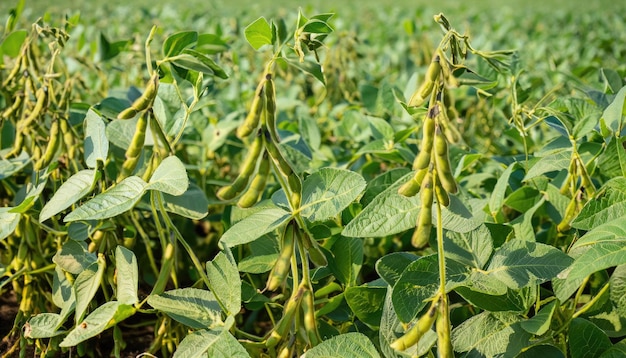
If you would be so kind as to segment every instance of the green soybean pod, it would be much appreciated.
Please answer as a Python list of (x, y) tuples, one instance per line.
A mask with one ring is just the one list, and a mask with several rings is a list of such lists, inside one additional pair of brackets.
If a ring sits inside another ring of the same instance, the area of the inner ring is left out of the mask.
[(425, 101), (431, 94), (436, 84), (438, 79), (441, 72), (441, 68), (440, 59), (439, 55), (435, 55), (428, 68), (426, 73), (425, 80), (415, 93), (413, 94), (408, 103), (408, 106), (413, 107), (417, 107), (422, 105)]
[(276, 126), (276, 110), (277, 112), (276, 101), (275, 86), (272, 78), (272, 74), (268, 73), (266, 76), (266, 89), (265, 93), (266, 99), (266, 104), (265, 108), (266, 114), (265, 119), (266, 123), (265, 123), (268, 130), (272, 139), (277, 143), (279, 142), (279, 139)]
[(257, 163), (263, 152), (263, 140), (261, 136), (257, 136), (252, 143), (240, 168), (240, 172), (233, 182), (232, 184), (220, 188), (216, 194), (221, 200), (230, 200), (236, 197), (247, 186), (250, 181), (251, 176), (256, 168)]
[(437, 200), (437, 202), (445, 207), (448, 207), (450, 203), (450, 198), (448, 194), (442, 185), (441, 181), (436, 170), (433, 172), (434, 190), (435, 196)]
[(422, 182), (424, 178), (428, 172), (428, 168), (423, 168), (418, 170), (412, 178), (398, 188), (398, 194), (408, 197), (412, 197), (416, 195), (420, 190)]
[(136, 167), (142, 150), (144, 146), (146, 131), (148, 123), (148, 113), (143, 113), (138, 119), (136, 125), (135, 132), (130, 144), (125, 153), (126, 159), (123, 164), (118, 179), (118, 182), (132, 174)]
[(288, 276), (290, 267), (291, 259), (294, 254), (296, 232), (295, 234), (294, 222), (289, 222), (284, 231), (283, 231), (280, 254), (269, 275), (266, 287), (269, 291), (274, 291), (282, 285)]
[(118, 119), (130, 119), (134, 117), (137, 113), (142, 111), (146, 109), (151, 106), (157, 94), (159, 82), (159, 76), (157, 71), (154, 72), (147, 84), (145, 89), (141, 96), (136, 99), (131, 105), (131, 107), (127, 108), (118, 114)]
[(49, 141), (45, 151), (41, 159), (36, 162), (35, 167), (36, 170), (39, 170), (49, 165), (52, 161), (57, 151), (60, 146), (60, 125), (59, 120), (54, 120), (51, 125), (49, 137)]
[(436, 331), (438, 337), (437, 341), (437, 345), (438, 357), (443, 358), (453, 358), (454, 356), (453, 350), (451, 342), (448, 307), (444, 304), (440, 304), (438, 308), (439, 313), (437, 316), (435, 325)]
[(435, 131), (434, 147), (435, 145), (435, 157), (436, 169), (439, 174), (439, 178), (443, 187), (448, 193), (453, 194), (457, 193), (458, 189), (454, 178), (452, 174), (449, 157), (447, 141), (438, 125)]
[(48, 97), (48, 93), (49, 91), (48, 86), (45, 85), (36, 90), (36, 102), (34, 107), (28, 116), (22, 121), (18, 122), (18, 127), (20, 130), (25, 128), (30, 125), (31, 122), (40, 115), (44, 108), (46, 104)]
[(437, 304), (433, 302), (426, 313), (421, 316), (418, 320), (406, 333), (391, 344), (390, 347), (398, 351), (403, 351), (416, 344), (417, 344), (424, 334), (430, 330), (437, 317)]
[(287, 178), (294, 172), (291, 166), (286, 160), (280, 151), (280, 150), (276, 144), (272, 139), (268, 131), (263, 131), (263, 135), (265, 146), (270, 156), (280, 172), (283, 177)]
[(424, 247), (428, 242), (430, 238), (430, 234), (432, 227), (432, 214), (433, 192), (433, 185), (432, 172), (428, 172), (422, 183), (420, 198), (421, 200), (421, 208), (418, 217), (416, 229), (412, 237), (412, 245), (417, 248)]
[(557, 226), (557, 232), (564, 232), (570, 229), (572, 220), (576, 217), (578, 204), (577, 195), (574, 195), (568, 204), (568, 205), (561, 221)]
[(242, 138), (246, 137), (252, 133), (258, 126), (260, 122), (262, 112), (265, 104), (264, 87), (265, 81), (261, 81), (258, 86), (255, 92), (255, 96), (253, 99), (250, 110), (241, 126), (239, 126), (236, 133), (237, 137)]
[(292, 210), (295, 211), (300, 207), (302, 196), (302, 185), (300, 177), (293, 171), (287, 178), (287, 183), (291, 191), (290, 198), (291, 198), (290, 203), (293, 207)]
[(315, 311), (314, 298), (312, 292), (308, 289), (304, 291), (301, 305), (302, 311), (304, 318), (304, 327), (307, 333), (307, 337), (309, 341), (311, 347), (318, 345), (321, 341), (317, 327), (317, 323), (315, 315)]
[(250, 185), (238, 201), (237, 205), (242, 208), (248, 208), (257, 203), (260, 196), (265, 188), (266, 182), (268, 177), (270, 166), (268, 158), (264, 155), (259, 166), (259, 168)]
[(287, 302), (284, 308), (284, 312), (282, 317), (276, 325), (269, 336), (266, 341), (266, 347), (270, 348), (276, 346), (286, 335), (290, 327), (293, 322), (293, 319), (298, 310), (305, 289), (303, 287), (299, 287), (298, 289)]
[(421, 148), (420, 152), (418, 153), (413, 164), (413, 169), (422, 169), (427, 168), (430, 163), (431, 159), (431, 154), (434, 141), (435, 129), (435, 121), (431, 110), (429, 110), (429, 113), (425, 116), (423, 124)]

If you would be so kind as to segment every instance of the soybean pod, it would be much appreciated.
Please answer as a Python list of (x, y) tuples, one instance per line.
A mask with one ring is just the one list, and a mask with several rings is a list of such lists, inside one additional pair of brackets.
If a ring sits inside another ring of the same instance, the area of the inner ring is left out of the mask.
[(557, 232), (565, 232), (571, 228), (571, 223), (577, 214), (578, 204), (578, 195), (574, 195), (568, 204), (568, 205), (561, 221), (557, 226)]
[(435, 130), (435, 137), (434, 141), (435, 151), (435, 159), (436, 169), (440, 180), (443, 187), (448, 193), (453, 194), (457, 193), (458, 189), (454, 178), (452, 174), (451, 166), (449, 158), (448, 146), (447, 141), (439, 126), (437, 126)]
[(157, 71), (154, 71), (144, 91), (141, 96), (134, 100), (130, 107), (124, 110), (118, 114), (118, 119), (130, 119), (136, 116), (140, 112), (144, 110), (149, 108), (152, 104), (157, 94), (159, 82), (159, 76)]
[(60, 125), (59, 120), (54, 120), (51, 125), (48, 144), (42, 158), (36, 162), (35, 167), (36, 170), (40, 170), (50, 164), (54, 158), (54, 156), (60, 146)]
[(284, 283), (289, 273), (291, 259), (294, 253), (296, 239), (295, 241), (296, 234), (293, 221), (287, 224), (282, 236), (281, 248), (279, 256), (271, 271), (267, 281), (266, 288), (271, 291), (275, 291), (277, 289)]
[(421, 198), (421, 208), (418, 217), (416, 229), (412, 237), (412, 245), (417, 248), (422, 248), (429, 242), (432, 225), (432, 214), (433, 192), (433, 173), (428, 171), (422, 183), (420, 200)]
[(255, 95), (252, 102), (250, 110), (241, 126), (239, 126), (236, 133), (238, 138), (242, 138), (246, 137), (252, 133), (258, 126), (260, 122), (261, 114), (263, 110), (265, 102), (264, 87), (265, 82), (263, 79), (259, 84), (255, 92)]
[(266, 99), (265, 112), (266, 112), (265, 119), (265, 123), (268, 130), (273, 141), (277, 143), (279, 142), (279, 139), (276, 127), (276, 98), (274, 82), (272, 78), (272, 74), (268, 73), (266, 76), (266, 88), (265, 95)]
[(294, 293), (287, 302), (284, 308), (284, 312), (282, 317), (276, 325), (269, 336), (266, 341), (266, 347), (270, 348), (276, 346), (286, 335), (293, 322), (294, 315), (297, 313), (305, 288), (301, 286)]
[(248, 185), (250, 178), (256, 167), (259, 158), (262, 154), (263, 148), (263, 141), (261, 136), (257, 136), (252, 143), (242, 164), (238, 175), (235, 179), (232, 184), (222, 187), (215, 195), (222, 200), (229, 200), (234, 198)]
[(430, 330), (437, 317), (437, 303), (433, 302), (426, 313), (421, 316), (418, 320), (406, 333), (391, 344), (391, 348), (399, 351), (403, 351), (419, 342), (423, 335)]
[(408, 197), (412, 197), (416, 195), (419, 191), (421, 187), (422, 182), (428, 171), (428, 168), (422, 168), (416, 172), (414, 176), (408, 181), (398, 188), (398, 194)]
[(270, 156), (278, 169), (280, 173), (283, 177), (288, 178), (294, 172), (291, 166), (286, 160), (280, 151), (280, 150), (276, 144), (272, 139), (268, 131), (263, 131), (263, 136), (266, 148)]
[(304, 323), (304, 327), (306, 331), (309, 342), (311, 347), (318, 345), (321, 341), (317, 327), (317, 321), (316, 323), (314, 300), (313, 295), (311, 291), (308, 289), (304, 291), (302, 302), (301, 305), (303, 315)]
[(418, 107), (422, 105), (425, 101), (431, 94), (436, 85), (438, 79), (441, 72), (441, 67), (439, 54), (435, 55), (428, 68), (426, 73), (425, 80), (414, 94), (413, 94), (408, 103), (408, 106), (413, 107)]
[(437, 343), (438, 357), (443, 358), (450, 358), (454, 357), (453, 350), (451, 342), (450, 329), (449, 312), (447, 303), (447, 299), (442, 296), (440, 302), (438, 309), (438, 313), (435, 326), (438, 339), (437, 338)]
[(433, 173), (434, 190), (435, 196), (437, 200), (438, 203), (445, 207), (448, 207), (450, 203), (450, 198), (448, 194), (445, 189), (444, 189), (436, 171), (436, 169)]
[(120, 181), (132, 174), (135, 169), (144, 146), (149, 114), (147, 113), (142, 113), (142, 115), (138, 117), (134, 134), (131, 142), (125, 153), (126, 159), (122, 165), (122, 169), (118, 177), (118, 181)]
[(424, 119), (422, 134), (421, 150), (415, 159), (413, 165), (413, 169), (422, 169), (427, 168), (431, 160), (431, 154), (434, 141), (435, 128), (435, 124), (434, 115), (436, 112), (438, 107), (432, 107), (428, 112)]
[(270, 167), (269, 160), (265, 154), (260, 161), (259, 168), (252, 181), (250, 185), (244, 193), (238, 200), (237, 205), (242, 208), (248, 208), (257, 203), (261, 194), (265, 188), (266, 183), (268, 176)]

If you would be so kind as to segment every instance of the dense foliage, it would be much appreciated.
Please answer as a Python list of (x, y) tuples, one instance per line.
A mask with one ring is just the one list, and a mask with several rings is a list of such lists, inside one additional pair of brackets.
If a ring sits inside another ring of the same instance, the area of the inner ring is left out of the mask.
[(436, 9), (379, 11), (370, 7), (357, 15), (339, 6), (334, 13), (305, 9), (225, 16), (200, 15), (192, 9), (93, 6), (91, 13), (47, 13), (43, 18), (28, 20), (24, 1), (18, 1), (8, 13), (0, 41), (0, 346), (2, 357), (17, 355), (135, 356), (142, 353), (181, 357), (325, 357), (493, 356), (614, 357), (626, 355), (626, 224), (626, 12), (616, 6), (597, 13), (563, 9), (550, 14), (474, 9), (442, 14)]

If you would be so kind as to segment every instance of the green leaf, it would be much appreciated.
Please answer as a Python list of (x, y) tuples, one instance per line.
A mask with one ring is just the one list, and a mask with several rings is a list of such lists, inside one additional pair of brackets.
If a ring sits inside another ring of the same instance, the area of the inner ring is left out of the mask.
[(39, 217), (39, 221), (42, 222), (48, 219), (66, 209), (92, 191), (100, 177), (100, 172), (92, 169), (85, 169), (76, 173), (66, 180), (57, 190), (49, 201), (45, 204), (40, 213)]
[(563, 170), (567, 170), (569, 166), (571, 159), (572, 154), (571, 149), (564, 150), (552, 153), (541, 158), (529, 169), (524, 179), (526, 181), (551, 172)]
[(94, 220), (110, 218), (132, 209), (144, 193), (147, 185), (140, 177), (132, 176), (125, 179), (112, 188), (98, 195), (73, 211), (64, 218), (65, 222), (90, 219)]
[(383, 305), (387, 289), (386, 285), (382, 286), (375, 286), (371, 284), (364, 284), (366, 285), (347, 287), (344, 293), (344, 298), (356, 316), (363, 322), (372, 327), (379, 327), (382, 315)]
[(161, 128), (168, 136), (173, 137), (181, 130), (187, 116), (187, 110), (179, 94), (180, 93), (185, 93), (192, 88), (188, 81), (184, 81), (178, 84), (162, 83), (159, 85), (158, 92), (153, 104), (153, 112)]
[(227, 330), (223, 330), (220, 334), (216, 342), (210, 346), (207, 352), (207, 357), (216, 358), (250, 358), (249, 354), (239, 341)]
[[(502, 283), (494, 279), (486, 282), (476, 282), (476, 276), (470, 275), (463, 286), (455, 288), (455, 291), (469, 303), (483, 310), (495, 312), (507, 311), (525, 313), (536, 301), (536, 287), (528, 287), (518, 290), (514, 290), (503, 287)], [(481, 278), (488, 277), (482, 274)], [(504, 289), (504, 293), (500, 292)]]
[(505, 312), (484, 312), (466, 320), (453, 330), (451, 336), (453, 346), (456, 352), (468, 352), (468, 355), (479, 357), (492, 357), (496, 356), (515, 357), (522, 349), (528, 345), (531, 335), (522, 329), (519, 324), (520, 319), (516, 314)]
[(549, 245), (521, 240), (511, 240), (502, 245), (495, 253), (489, 265), (486, 270), (487, 274), (501, 281), (509, 288), (514, 289), (541, 284), (554, 278), (572, 263), (573, 259), (561, 251)]
[(336, 357), (338, 352), (341, 352), (341, 358), (379, 358), (380, 356), (375, 347), (368, 338), (368, 337), (361, 333), (355, 332), (351, 332), (336, 336), (324, 341), (318, 345), (307, 351), (300, 358), (319, 358)]
[(598, 167), (602, 175), (610, 178), (619, 177), (626, 177), (626, 137), (612, 137), (605, 151), (599, 157)]
[(625, 356), (626, 356), (626, 339), (624, 339), (619, 342), (605, 351), (603, 353), (600, 357), (601, 358), (621, 358)]
[(183, 288), (164, 292), (159, 295), (150, 295), (147, 300), (148, 304), (154, 308), (165, 313), (169, 316), (177, 321), (195, 329), (204, 329), (222, 325), (220, 306), (216, 300), (214, 294), (209, 291), (193, 288)]
[(84, 315), (89, 305), (92, 301), (100, 285), (105, 269), (106, 265), (104, 256), (100, 255), (96, 261), (79, 274), (76, 278), (73, 285), (75, 290), (76, 300), (75, 317), (76, 317), (75, 321), (78, 322), (82, 321)]
[(174, 34), (168, 37), (164, 42), (162, 48), (163, 55), (165, 58), (179, 55), (185, 48), (191, 47), (195, 45), (198, 39), (198, 33), (195, 31), (182, 31)]
[(117, 294), (116, 292), (117, 299), (120, 303), (132, 305), (138, 302), (138, 298), (137, 294), (138, 290), (138, 272), (137, 259), (133, 253), (133, 252), (123, 247), (118, 245), (115, 252), (117, 276)]
[(9, 212), (14, 208), (10, 207), (0, 207), (0, 240), (4, 239), (13, 233), (17, 227), (19, 223), (21, 215), (18, 213)]
[(540, 336), (547, 332), (550, 327), (553, 315), (557, 306), (558, 301), (554, 300), (553, 301), (544, 306), (536, 315), (529, 319), (520, 322), (521, 327), (527, 332), (535, 335)]
[(169, 156), (162, 161), (156, 169), (150, 179), (148, 185), (144, 188), (150, 190), (155, 190), (175, 196), (181, 195), (187, 191), (189, 184), (188, 176), (183, 163), (177, 156)]
[(111, 59), (115, 57), (121, 53), (121, 52), (132, 42), (128, 40), (112, 42), (109, 41), (101, 31), (99, 39), (97, 57), (96, 61), (106, 61)]
[[(392, 296), (395, 311), (402, 322), (407, 323), (411, 321), (426, 305), (429, 299), (433, 297), (439, 288), (439, 279), (438, 260), (437, 255), (431, 255), (422, 257), (408, 265), (394, 286)], [(451, 290), (463, 282), (468, 276), (467, 268), (463, 265), (447, 259), (446, 263), (447, 279), (446, 290)]]
[(274, 206), (255, 213), (238, 222), (226, 231), (219, 241), (228, 247), (232, 247), (251, 242), (264, 235), (277, 229), (286, 223), (291, 217), (290, 213), (280, 208)]
[(583, 208), (577, 217), (572, 223), (572, 227), (583, 230), (590, 230), (604, 223), (626, 216), (626, 177), (619, 177), (609, 180), (597, 193), (595, 199), (588, 202)]
[(213, 345), (215, 345), (219, 337), (222, 330), (199, 330), (187, 335), (180, 343), (175, 352), (172, 358), (192, 358), (207, 357), (206, 351)]
[(498, 178), (491, 195), (489, 203), (489, 209), (492, 217), (496, 217), (498, 213), (502, 207), (507, 190), (509, 186), (509, 180), (513, 171), (519, 167), (519, 163), (515, 162), (510, 164)]
[(568, 342), (569, 349), (572, 358), (588, 358), (599, 357), (612, 346), (611, 342), (608, 336), (600, 329), (592, 323), (583, 318), (576, 318), (570, 323)]
[(258, 50), (265, 45), (272, 45), (272, 32), (269, 24), (264, 17), (260, 17), (245, 28), (244, 33), (246, 39), (251, 46), (256, 50)]
[(228, 248), (225, 248), (229, 251), (222, 251), (217, 254), (214, 259), (206, 263), (207, 275), (212, 286), (213, 293), (225, 306), (228, 315), (236, 315), (241, 309), (241, 281), (237, 267), (233, 257)]
[(58, 328), (62, 322), (61, 322), (61, 315), (54, 313), (40, 313), (31, 318), (24, 326), (24, 336), (31, 339), (42, 338), (48, 338), (62, 334), (65, 331), (59, 331)]
[(417, 217), (420, 207), (420, 202), (419, 195), (412, 197), (406, 197), (397, 193), (398, 187), (411, 178), (415, 173), (409, 173), (381, 193), (343, 229), (342, 235), (349, 237), (381, 237), (396, 234), (409, 229), (415, 226)]
[(323, 168), (307, 177), (303, 184), (302, 194), (301, 215), (312, 222), (325, 220), (336, 216), (360, 195), (366, 185), (365, 181), (359, 174), (347, 170), (331, 168)]
[(100, 306), (87, 316), (84, 321), (77, 325), (65, 338), (59, 345), (61, 347), (72, 347), (90, 338), (94, 337), (110, 327), (120, 322), (134, 314), (137, 309), (131, 305), (123, 304), (116, 301), (109, 301)]
[(200, 52), (190, 49), (185, 49), (182, 53), (176, 56), (172, 61), (176, 66), (193, 71), (215, 76), (227, 80), (228, 76), (221, 67), (220, 67), (208, 56)]
[(65, 243), (52, 259), (53, 262), (64, 270), (75, 275), (79, 274), (97, 261), (97, 255), (88, 251), (85, 243), (72, 240), (70, 240)]
[(238, 271), (249, 273), (262, 273), (270, 271), (273, 267), (279, 255), (279, 250), (278, 241), (276, 235), (266, 234), (249, 244), (250, 255), (239, 261), (238, 266)]
[(22, 151), (19, 156), (7, 160), (3, 158), (0, 158), (0, 180), (10, 177), (24, 168), (28, 164), (29, 164), (31, 160), (27, 152)]
[(105, 164), (108, 154), (109, 146), (109, 142), (106, 136), (106, 126), (101, 116), (91, 108), (87, 112), (84, 122), (85, 139), (84, 144), (85, 160), (86, 166), (92, 169), (96, 169), (98, 160)]
[(396, 182), (402, 177), (406, 175), (410, 172), (409, 169), (403, 167), (401, 168), (395, 168), (387, 171), (372, 180), (369, 181), (367, 185), (364, 193), (360, 200), (361, 204), (365, 207), (369, 205), (374, 198), (390, 186)]
[(540, 208), (544, 206), (545, 200), (545, 196), (541, 195), (539, 200), (534, 206), (527, 210), (520, 216), (511, 221), (512, 226), (514, 230), (516, 239), (520, 240), (529, 241), (536, 241), (535, 233), (532, 221), (534, 215), (536, 211)]
[(620, 135), (624, 126), (623, 119), (626, 112), (626, 85), (619, 90), (619, 91), (613, 100), (609, 105), (604, 111), (601, 119), (600, 120), (601, 126), (610, 130), (612, 135)]
[(194, 220), (199, 220), (205, 217), (208, 213), (209, 202), (204, 191), (194, 183), (189, 183), (187, 190), (181, 195), (175, 196), (164, 193), (163, 198), (165, 202), (165, 209), (169, 212)]
[[(108, 124), (106, 128), (106, 135), (110, 143), (120, 148), (125, 149), (129, 147), (136, 130), (136, 124), (138, 120), (138, 115), (137, 117), (127, 120), (115, 119)], [(144, 145), (153, 145), (153, 141), (149, 126), (148, 125)], [(159, 85), (159, 91), (167, 84), (163, 83)], [(155, 101), (154, 111), (156, 116), (156, 104), (157, 100)]]
[(302, 62), (298, 61), (299, 60), (286, 59), (287, 64), (299, 70), (312, 76), (319, 81), (322, 85), (326, 85), (324, 74), (321, 66), (319, 63), (306, 59)]
[(567, 358), (564, 354), (560, 349), (555, 346), (546, 344), (541, 345), (533, 346), (517, 355), (516, 358), (533, 358), (540, 357), (561, 358)]
[(347, 286), (351, 286), (355, 285), (363, 262), (363, 240), (356, 238), (342, 238), (337, 239), (331, 248), (332, 255), (328, 261), (328, 266), (338, 280), (343, 284)]
[(408, 252), (395, 252), (385, 255), (376, 261), (375, 269), (379, 276), (386, 281), (389, 286), (394, 286), (401, 275), (408, 265), (420, 257)]
[(467, 233), (456, 233), (448, 232), (444, 239), (444, 246), (447, 258), (464, 264), (470, 267), (482, 269), (486, 264), (491, 256), (493, 249), (493, 240), (489, 231), (485, 225), (478, 226), (478, 228)]
[(12, 58), (15, 58), (19, 55), (22, 45), (27, 37), (29, 32), (25, 30), (17, 30), (10, 33), (4, 38), (0, 44), (2, 52), (6, 55)]

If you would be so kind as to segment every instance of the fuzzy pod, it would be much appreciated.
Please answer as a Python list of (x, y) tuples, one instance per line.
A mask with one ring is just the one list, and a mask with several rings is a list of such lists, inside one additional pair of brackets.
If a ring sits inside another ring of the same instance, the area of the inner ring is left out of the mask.
[(291, 259), (294, 254), (296, 233), (293, 223), (289, 222), (283, 232), (281, 243), (281, 248), (279, 256), (271, 271), (266, 284), (267, 291), (276, 291), (285, 281), (289, 273)]
[(438, 312), (436, 303), (432, 303), (427, 312), (421, 316), (415, 324), (402, 336), (390, 344), (391, 348), (398, 351), (403, 351), (416, 344), (417, 344), (426, 332), (431, 329), (436, 320)]
[(134, 117), (138, 113), (149, 108), (152, 104), (157, 95), (159, 82), (159, 76), (157, 71), (154, 72), (147, 84), (145, 89), (141, 96), (134, 101), (129, 108), (127, 108), (118, 114), (118, 119), (130, 119)]
[(252, 133), (258, 126), (260, 122), (262, 112), (265, 104), (264, 87), (265, 81), (262, 81), (257, 88), (251, 106), (250, 110), (241, 126), (239, 126), (236, 133), (237, 137), (242, 138), (246, 137)]
[(248, 208), (257, 203), (260, 196), (265, 188), (266, 182), (269, 174), (269, 170), (270, 166), (268, 158), (265, 156), (261, 159), (261, 163), (259, 164), (259, 168), (250, 185), (238, 201), (237, 205), (242, 208)]

